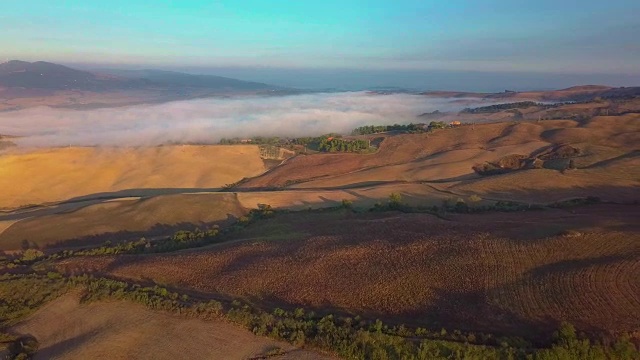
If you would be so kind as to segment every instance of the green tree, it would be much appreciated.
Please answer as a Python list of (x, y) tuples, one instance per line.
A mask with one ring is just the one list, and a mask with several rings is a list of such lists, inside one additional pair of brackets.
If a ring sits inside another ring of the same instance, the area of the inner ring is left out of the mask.
[(554, 339), (557, 344), (564, 346), (568, 346), (577, 340), (577, 337), (575, 327), (571, 324), (567, 322), (562, 322), (558, 330), (554, 334)]
[(399, 205), (402, 201), (402, 197), (400, 193), (391, 193), (389, 196), (389, 203), (395, 205)]

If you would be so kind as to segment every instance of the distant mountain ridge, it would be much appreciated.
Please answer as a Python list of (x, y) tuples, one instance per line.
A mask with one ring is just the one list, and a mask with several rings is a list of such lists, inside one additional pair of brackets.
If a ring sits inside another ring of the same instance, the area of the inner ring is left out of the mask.
[(31, 63), (17, 60), (13, 60), (0, 64), (0, 88), (36, 89), (55, 90), (109, 91), (128, 90), (164, 90), (195, 89), (216, 92), (241, 92), (285, 90), (284, 88), (256, 82), (243, 81), (230, 78), (208, 75), (195, 75), (175, 72), (156, 70), (102, 70), (98, 72), (83, 71), (57, 64), (41, 61)]
[(65, 66), (41, 61), (32, 63), (17, 60), (13, 60), (0, 65), (0, 86), (10, 88), (61, 90), (69, 89), (88, 90), (96, 91), (117, 88), (125, 88), (132, 85), (127, 82), (121, 82), (116, 79), (103, 78), (95, 74), (70, 68)]
[(260, 90), (283, 89), (283, 88), (262, 83), (246, 81), (231, 78), (212, 75), (198, 75), (178, 72), (150, 69), (134, 70), (100, 69), (97, 73), (111, 75), (129, 79), (144, 79), (156, 84), (161, 84), (169, 86), (182, 87), (214, 88), (223, 89), (241, 89)]
[(631, 98), (640, 96), (640, 87), (621, 87), (617, 88), (600, 85), (581, 85), (558, 90), (540, 91), (511, 91), (507, 90), (499, 93), (481, 93), (467, 92), (445, 91), (434, 91), (422, 92), (421, 94), (426, 96), (442, 98), (476, 98), (489, 100), (510, 101), (521, 101), (525, 100), (546, 101), (591, 101), (597, 98), (610, 99)]

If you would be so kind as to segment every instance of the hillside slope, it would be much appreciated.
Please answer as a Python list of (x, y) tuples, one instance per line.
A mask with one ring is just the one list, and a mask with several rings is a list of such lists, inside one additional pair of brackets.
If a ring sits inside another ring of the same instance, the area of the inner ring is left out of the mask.
[[(422, 182), (456, 195), (478, 195), (490, 198), (509, 199), (531, 202), (533, 196), (546, 192), (548, 196), (532, 202), (550, 202), (578, 196), (595, 196), (599, 188), (617, 189), (621, 192), (607, 191), (605, 198), (617, 201), (632, 200), (638, 196), (633, 194), (640, 184), (640, 166), (638, 154), (640, 139), (640, 114), (630, 114), (616, 117), (602, 116), (580, 122), (573, 120), (554, 120), (535, 122), (507, 122), (486, 124), (441, 130), (431, 134), (408, 134), (387, 136), (377, 153), (369, 155), (347, 154), (321, 154), (296, 157), (270, 172), (242, 184), (241, 189), (277, 187), (295, 189), (351, 189), (375, 183)], [(528, 169), (497, 176), (480, 176), (472, 169), (475, 165), (490, 162), (496, 162), (505, 157), (515, 155), (532, 156), (560, 145), (569, 145), (579, 150), (581, 154), (574, 159), (577, 169), (565, 173), (557, 170), (545, 169)]]
[(244, 215), (248, 210), (244, 208), (233, 194), (223, 193), (203, 193), (199, 194), (184, 194), (162, 195), (149, 198), (126, 198), (109, 201), (99, 201), (83, 203), (77, 210), (73, 208), (67, 210), (59, 209), (51, 214), (28, 212), (18, 221), (7, 221), (5, 225), (0, 221), (0, 250), (17, 250), (28, 244), (33, 247), (50, 250), (62, 247), (101, 245), (108, 241), (115, 243), (128, 240), (136, 240), (142, 237), (152, 238), (156, 236), (171, 235), (179, 230), (207, 229), (216, 225), (224, 226)]
[(477, 215), (458, 215), (448, 221), (421, 214), (376, 213), (356, 214), (345, 212), (283, 214), (236, 235), (244, 242), (215, 245), (206, 249), (159, 255), (78, 258), (63, 260), (58, 269), (72, 273), (91, 271), (139, 281), (146, 279), (209, 294), (248, 298), (272, 306), (303, 307), (321, 312), (336, 310), (436, 328), (459, 329), (532, 337), (550, 333), (560, 321), (568, 321), (587, 331), (635, 331), (640, 323), (640, 228), (635, 220), (639, 214), (637, 206), (607, 206), (600, 205), (577, 209)]
[(11, 329), (15, 332), (34, 336), (39, 341), (39, 348), (34, 359), (96, 359), (100, 358), (121, 359), (245, 359), (266, 354), (270, 349), (279, 348), (287, 352), (281, 359), (329, 359), (327, 357), (304, 350), (297, 349), (289, 344), (257, 336), (248, 331), (222, 321), (208, 321), (184, 318), (150, 310), (141, 305), (118, 301), (80, 304), (77, 295), (68, 294), (48, 304), (24, 321)]
[(41, 61), (31, 63), (17, 60), (0, 63), (0, 88), (44, 89), (51, 90), (111, 91), (138, 89), (148, 89), (159, 90), (201, 88), (213, 91), (242, 91), (275, 90), (280, 88), (262, 83), (243, 81), (224, 77), (205, 75), (195, 75), (176, 72), (153, 70), (128, 71), (122, 70), (105, 70), (97, 72), (84, 71), (57, 64)]
[(258, 175), (266, 170), (257, 146), (184, 146), (143, 147), (139, 148), (59, 148), (39, 150), (27, 153), (8, 153), (0, 155), (0, 188), (4, 190), (0, 202), (0, 208), (12, 208), (25, 205), (67, 200), (85, 197), (106, 197), (148, 196), (155, 194), (171, 193), (172, 189), (181, 189), (185, 191), (214, 190), (244, 178)]
[(95, 91), (118, 90), (132, 88), (139, 88), (148, 84), (142, 81), (119, 78), (111, 76), (102, 76), (88, 72), (74, 69), (64, 66), (47, 62), (34, 62), (32, 63), (14, 60), (0, 64), (0, 88), (42, 89), (51, 90), (82, 90)]

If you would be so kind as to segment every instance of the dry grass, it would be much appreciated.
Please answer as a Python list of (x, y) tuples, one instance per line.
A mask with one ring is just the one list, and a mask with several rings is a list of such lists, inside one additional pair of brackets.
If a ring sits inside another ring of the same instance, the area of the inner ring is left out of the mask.
[[(243, 234), (250, 241), (216, 246), (210, 249), (166, 255), (72, 259), (64, 261), (60, 266), (68, 272), (98, 271), (129, 279), (149, 279), (206, 293), (245, 297), (268, 304), (298, 306), (326, 311), (337, 309), (423, 325), (533, 336), (550, 331), (563, 319), (587, 330), (634, 331), (640, 322), (640, 241), (637, 222), (638, 208), (634, 206), (595, 206), (571, 211), (554, 210), (535, 212), (456, 216), (455, 221), (443, 221), (428, 215), (329, 213), (325, 214), (297, 213), (267, 221)], [(567, 231), (573, 231), (581, 236), (567, 236)]]
[(0, 221), (0, 236), (1, 236), (3, 232), (15, 223), (17, 221)]
[[(325, 154), (297, 157), (278, 168), (243, 185), (249, 187), (289, 186), (290, 190), (323, 192), (332, 189), (347, 189), (353, 195), (360, 195), (360, 188), (377, 187), (389, 191), (378, 198), (384, 198), (403, 182), (425, 182), (437, 191), (422, 193), (417, 197), (422, 202), (436, 203), (444, 196), (458, 196), (467, 197), (475, 194), (487, 199), (520, 201), (531, 203), (548, 203), (575, 197), (598, 196), (605, 200), (624, 202), (639, 200), (640, 174), (640, 116), (632, 114), (618, 117), (597, 117), (583, 123), (572, 120), (488, 124), (449, 129), (430, 134), (389, 136), (385, 139), (378, 153), (365, 156), (349, 154)], [(514, 154), (526, 155), (540, 153), (552, 144), (568, 144), (581, 150), (581, 155), (574, 160), (579, 169), (564, 173), (556, 170), (534, 169), (497, 176), (481, 177), (473, 171), (473, 165), (496, 161)], [(269, 203), (269, 196), (265, 195), (262, 202)], [(274, 195), (277, 203), (284, 195)]]
[(79, 304), (77, 295), (68, 294), (50, 303), (11, 330), (21, 333), (34, 335), (39, 342), (39, 349), (34, 359), (97, 359), (101, 358), (116, 359), (244, 359), (263, 354), (277, 346), (287, 352), (281, 359), (324, 359), (328, 357), (295, 348), (289, 344), (257, 336), (248, 331), (225, 322), (183, 318), (150, 310), (141, 305), (124, 302), (101, 302), (84, 305)]
[[(242, 187), (256, 187), (283, 186), (289, 181), (304, 181), (326, 177), (348, 174), (378, 167), (405, 164), (447, 151), (463, 149), (479, 149), (479, 141), (483, 144), (501, 133), (508, 124), (491, 124), (476, 127), (477, 132), (469, 127), (440, 131), (432, 135), (424, 134), (390, 136), (386, 137), (377, 153), (369, 155), (347, 154), (321, 154), (297, 157), (268, 173), (246, 183)], [(375, 180), (367, 177), (365, 181)]]
[[(424, 181), (454, 184), (479, 178), (471, 168), (476, 164), (496, 161), (508, 155), (517, 154), (527, 155), (541, 151), (552, 144), (569, 143), (581, 148), (590, 148), (585, 157), (578, 159), (581, 167), (593, 166), (598, 161), (609, 159), (636, 151), (640, 142), (640, 116), (632, 114), (618, 117), (597, 117), (586, 123), (569, 120), (558, 120), (534, 122), (484, 124), (440, 131), (433, 134), (388, 136), (376, 154), (364, 156), (352, 154), (322, 154), (297, 157), (268, 173), (245, 183), (243, 187), (261, 187), (286, 186), (299, 189), (337, 187), (350, 187), (375, 181)], [(629, 181), (619, 184), (614, 183), (619, 177), (615, 170), (624, 170), (608, 168), (606, 173), (610, 175), (602, 184), (618, 186), (627, 185)], [(536, 188), (548, 190), (549, 184), (545, 182)], [(541, 171), (531, 176), (549, 177)], [(590, 187), (594, 183), (586, 181), (581, 187)], [(624, 176), (622, 180), (634, 180)], [(556, 182), (562, 181), (554, 175)]]
[[(488, 200), (512, 200), (531, 203), (547, 203), (575, 197), (597, 196), (605, 200), (628, 202), (639, 200), (640, 176), (640, 118), (636, 113), (617, 117), (600, 116), (587, 121), (563, 120), (488, 124), (448, 129), (426, 134), (388, 136), (376, 154), (322, 154), (297, 157), (274, 169), (243, 184), (236, 197), (243, 208), (254, 208), (259, 204), (269, 204), (277, 208), (305, 209), (338, 205), (345, 198), (357, 206), (368, 207), (397, 191), (414, 204), (438, 205), (447, 198), (477, 195)], [(32, 153), (0, 156), (0, 188), (6, 189), (0, 200), (0, 206), (12, 206), (81, 197), (88, 201), (80, 203), (70, 203), (21, 214), (11, 213), (0, 215), (0, 221), (22, 220), (12, 225), (6, 223), (0, 235), (0, 249), (15, 248), (24, 239), (44, 246), (71, 239), (103, 242), (106, 234), (117, 234), (126, 237), (152, 236), (181, 224), (187, 227), (217, 221), (227, 213), (215, 215), (207, 213), (220, 200), (220, 211), (227, 208), (226, 200), (204, 193), (185, 196), (167, 195), (214, 189), (247, 176), (258, 175), (265, 169), (255, 146), (166, 146), (149, 148), (79, 148), (42, 150)], [(577, 169), (565, 172), (547, 169), (524, 170), (497, 176), (481, 177), (473, 171), (474, 165), (497, 161), (515, 154), (527, 155), (541, 153), (558, 142), (580, 149), (580, 155), (574, 159)], [(145, 199), (108, 203), (94, 198), (105, 195), (123, 199), (129, 196), (144, 196)], [(285, 187), (284, 191), (249, 191), (261, 188)], [(239, 211), (229, 210), (228, 214), (235, 216)]]
[(326, 207), (332, 207), (340, 205), (343, 199), (352, 201), (356, 207), (371, 208), (376, 202), (385, 201), (391, 193), (401, 193), (406, 201), (412, 204), (436, 204), (440, 205), (442, 200), (452, 195), (436, 190), (431, 186), (415, 183), (405, 183), (399, 182), (387, 183), (373, 180), (369, 185), (364, 185), (354, 189), (344, 188), (346, 189), (324, 190), (320, 188), (302, 189), (296, 188), (281, 191), (237, 192), (238, 199), (243, 206), (249, 208), (256, 208), (258, 204), (268, 204), (275, 208), (284, 208), (296, 210), (302, 210), (310, 208), (316, 209)]
[[(169, 188), (196, 189), (218, 188), (246, 177), (256, 176), (265, 170), (257, 146), (192, 146), (185, 145), (138, 148), (57, 148), (31, 152), (0, 155), (0, 188), (3, 192), (0, 198), (0, 207), (11, 207), (65, 200), (88, 195), (129, 190), (134, 196), (149, 193), (148, 189), (165, 189)], [(127, 192), (122, 192), (117, 195), (122, 197), (131, 196)], [(132, 191), (136, 189), (148, 191)]]
[(28, 218), (3, 229), (0, 221), (0, 250), (19, 249), (25, 239), (41, 248), (81, 245), (101, 244), (108, 240), (114, 242), (135, 239), (145, 236), (152, 236), (172, 234), (177, 230), (192, 229), (196, 227), (206, 228), (217, 224), (222, 225), (245, 214), (247, 210), (241, 206), (234, 194), (222, 193), (211, 193), (207, 194), (183, 194), (158, 196), (147, 199), (129, 199), (103, 202), (74, 210)]

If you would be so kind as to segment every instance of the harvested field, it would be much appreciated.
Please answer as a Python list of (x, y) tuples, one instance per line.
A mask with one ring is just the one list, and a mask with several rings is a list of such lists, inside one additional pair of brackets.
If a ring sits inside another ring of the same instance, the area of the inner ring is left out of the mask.
[(94, 197), (113, 196), (115, 191), (118, 197), (155, 195), (166, 193), (168, 189), (198, 190), (209, 189), (218, 189), (226, 184), (233, 183), (245, 177), (256, 176), (265, 171), (264, 162), (260, 159), (258, 147), (250, 145), (226, 146), (200, 146), (182, 145), (139, 148), (56, 148), (23, 153), (7, 153), (0, 156), (0, 188), (3, 192), (0, 198), (0, 208), (13, 208), (26, 205), (68, 200), (90, 195)]
[(289, 344), (257, 336), (248, 331), (226, 322), (184, 318), (150, 310), (143, 306), (122, 301), (101, 302), (79, 305), (78, 294), (68, 294), (48, 304), (21, 323), (12, 328), (14, 332), (33, 335), (40, 343), (35, 359), (244, 359), (265, 354), (276, 347), (288, 352), (280, 359), (328, 359), (329, 357), (296, 348)]
[(285, 214), (262, 222), (240, 234), (237, 239), (246, 241), (213, 246), (209, 248), (164, 255), (78, 258), (63, 260), (58, 267), (70, 273), (93, 271), (140, 281), (146, 279), (215, 296), (238, 296), (272, 306), (301, 306), (323, 312), (335, 310), (357, 313), (425, 326), (537, 337), (550, 334), (560, 321), (565, 320), (586, 331), (637, 331), (640, 327), (640, 228), (636, 221), (640, 212), (638, 206), (599, 205), (565, 210), (454, 216), (452, 222), (421, 214), (375, 213), (357, 214), (342, 212)]
[(304, 181), (334, 175), (341, 175), (376, 167), (403, 164), (445, 151), (457, 149), (477, 148), (476, 143), (479, 137), (486, 141), (499, 135), (508, 124), (491, 124), (475, 128), (479, 131), (474, 131), (469, 127), (465, 127), (443, 131), (439, 131), (434, 134), (398, 135), (386, 137), (377, 153), (368, 155), (348, 154), (322, 154), (303, 156), (299, 156), (288, 161), (282, 166), (264, 175), (245, 183), (242, 187), (258, 187), (283, 186), (292, 182)]
[[(82, 148), (41, 150), (33, 153), (0, 155), (0, 185), (9, 190), (0, 203), (15, 205), (75, 197), (73, 201), (44, 208), (6, 212), (0, 216), (4, 228), (0, 233), (0, 249), (14, 249), (22, 245), (23, 239), (42, 247), (75, 239), (85, 244), (165, 234), (181, 226), (187, 228), (214, 223), (243, 212), (239, 207), (253, 208), (266, 203), (276, 208), (302, 209), (334, 206), (344, 199), (353, 201), (356, 206), (369, 207), (393, 193), (401, 193), (407, 201), (415, 205), (439, 205), (449, 198), (478, 196), (486, 200), (510, 200), (531, 203), (548, 203), (578, 197), (597, 196), (604, 200), (628, 203), (639, 200), (640, 176), (640, 119), (636, 113), (617, 117), (599, 116), (587, 121), (563, 120), (475, 125), (437, 131), (431, 134), (387, 135), (376, 154), (321, 154), (295, 157), (281, 165), (234, 188), (239, 204), (233, 204), (209, 192), (246, 176), (262, 174), (265, 169), (256, 146), (167, 146), (151, 148)], [(548, 169), (522, 169), (507, 174), (482, 177), (474, 172), (474, 166), (492, 163), (508, 167), (503, 159), (514, 159), (517, 154), (524, 156), (548, 155), (556, 149), (571, 150), (573, 163), (577, 169), (563, 172), (569, 159), (548, 160)], [(115, 202), (105, 202), (105, 198), (113, 197)], [(276, 188), (281, 191), (255, 191)]]
[[(598, 167), (600, 162), (635, 153), (640, 143), (640, 116), (635, 114), (616, 117), (596, 117), (589, 121), (582, 123), (572, 120), (555, 120), (532, 122), (486, 124), (441, 130), (431, 134), (420, 134), (387, 136), (377, 153), (369, 155), (345, 154), (320, 154), (297, 157), (265, 174), (242, 184), (242, 188), (288, 187), (298, 189), (354, 187), (374, 181), (423, 181), (438, 182), (446, 188), (452, 185), (466, 186), (465, 181), (475, 181), (479, 176), (473, 172), (473, 166), (487, 162), (496, 162), (505, 157), (515, 154), (529, 155), (543, 152), (555, 144), (569, 144), (582, 152), (575, 160), (578, 167)], [(638, 179), (624, 176), (619, 183), (617, 171), (610, 168), (599, 179), (600, 185), (625, 186)], [(546, 179), (551, 174), (536, 170), (528, 173), (529, 177)], [(529, 186), (541, 190), (548, 189), (550, 184), (530, 182)], [(585, 176), (585, 182), (575, 184), (583, 189), (596, 185)], [(560, 182), (559, 173), (553, 176), (551, 181)]]
[(500, 175), (485, 177), (451, 185), (446, 189), (455, 193), (471, 195), (476, 194), (485, 198), (505, 200), (513, 200), (528, 203), (539, 203), (543, 204), (582, 197), (593, 196), (609, 201), (624, 203), (632, 203), (640, 200), (640, 159), (636, 158), (629, 162), (629, 166), (621, 166), (614, 169), (600, 168), (571, 170), (564, 173), (555, 170), (545, 169), (526, 170)]
[(238, 199), (243, 206), (249, 208), (255, 208), (260, 204), (268, 204), (275, 208), (299, 210), (333, 207), (340, 205), (343, 199), (353, 201), (354, 205), (364, 208), (371, 208), (376, 202), (385, 201), (392, 192), (401, 193), (408, 203), (416, 205), (421, 204), (438, 205), (451, 194), (441, 192), (428, 185), (413, 183), (373, 181), (368, 184), (361, 184), (356, 188), (351, 189), (347, 187), (343, 189), (328, 190), (318, 189), (296, 189), (268, 192), (264, 191), (258, 192), (237, 192)]
[(83, 207), (79, 209), (35, 217), (30, 217), (12, 224), (3, 229), (0, 221), (0, 250), (11, 250), (20, 249), (25, 239), (32, 246), (46, 249), (66, 246), (103, 244), (106, 240), (114, 242), (135, 239), (145, 236), (169, 235), (178, 230), (191, 230), (197, 227), (206, 228), (217, 224), (222, 225), (238, 218), (248, 211), (240, 205), (235, 194), (223, 193), (211, 193), (207, 194), (185, 194), (158, 196), (146, 199), (125, 199), (117, 201), (108, 201)]
[(503, 156), (507, 156), (515, 151), (532, 152), (548, 145), (546, 143), (538, 142), (531, 142), (520, 146), (509, 146), (501, 147), (490, 152), (482, 149), (468, 149), (452, 150), (435, 154), (409, 162), (401, 164), (376, 167), (352, 172), (352, 173), (329, 176), (291, 186), (292, 189), (302, 188), (347, 187), (366, 183), (374, 178), (378, 181), (421, 181), (442, 183), (457, 182), (476, 178), (477, 176), (473, 170), (474, 165), (483, 162), (501, 158)]

